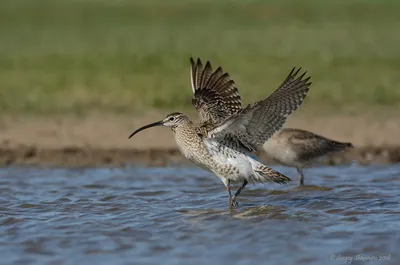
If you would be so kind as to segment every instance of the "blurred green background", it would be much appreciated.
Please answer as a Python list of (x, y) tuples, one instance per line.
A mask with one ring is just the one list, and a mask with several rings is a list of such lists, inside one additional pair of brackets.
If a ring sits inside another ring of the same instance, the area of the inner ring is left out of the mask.
[(301, 66), (312, 75), (313, 86), (303, 107), (311, 110), (322, 109), (361, 111), (366, 108), (383, 107), (398, 108), (400, 103), (400, 2), (386, 0), (376, 1), (346, 0), (324, 1), (247, 1), (241, 0), (219, 1), (179, 0), (175, 1), (157, 0), (138, 1), (72, 0), (1, 0), (0, 5), (0, 109), (3, 114), (45, 114), (84, 113), (92, 111), (141, 113), (151, 110), (182, 110), (191, 108), (191, 92), (189, 78), (189, 56), (200, 57), (204, 60), (210, 60), (214, 67), (221, 65), (235, 81), (245, 103), (260, 99), (275, 89), (286, 76), (293, 66)]

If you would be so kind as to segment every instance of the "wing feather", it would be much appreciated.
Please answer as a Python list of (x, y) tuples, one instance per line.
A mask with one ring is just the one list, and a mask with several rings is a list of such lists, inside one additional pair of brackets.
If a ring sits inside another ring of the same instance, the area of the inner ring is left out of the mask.
[(192, 57), (190, 60), (191, 64), (190, 68), (192, 89), (194, 96), (192, 100), (193, 105), (199, 113), (201, 123), (214, 124), (218, 124), (225, 120), (242, 109), (240, 96), (234, 82), (230, 77), (228, 73), (224, 73), (221, 67), (219, 67), (213, 72), (211, 64), (208, 60), (204, 67), (200, 59), (197, 59), (196, 64)]
[(210, 129), (208, 133), (208, 137), (218, 138), (225, 137), (228, 135), (232, 135), (238, 139), (243, 145), (251, 151), (260, 150), (265, 141), (283, 126), (288, 116), (296, 110), (302, 103), (307, 94), (311, 84), (310, 77), (304, 78), (307, 72), (297, 76), (302, 68), (297, 69), (293, 68), (289, 74), (279, 87), (270, 95), (265, 99), (250, 105), (225, 120), (218, 125)]
[[(225, 75), (224, 76), (223, 71), (221, 67), (218, 67), (216, 71), (212, 74), (207, 84), (205, 85), (208, 87), (212, 87), (216, 86), (217, 82), (218, 82), (222, 79), (220, 78), (224, 78), (228, 75), (227, 74)], [(229, 76), (228, 77), (229, 79)]]

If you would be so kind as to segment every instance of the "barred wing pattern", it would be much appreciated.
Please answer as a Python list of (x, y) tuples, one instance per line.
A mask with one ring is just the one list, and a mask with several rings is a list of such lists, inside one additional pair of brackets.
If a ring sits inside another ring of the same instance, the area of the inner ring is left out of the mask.
[(193, 105), (199, 113), (201, 123), (206, 124), (218, 124), (222, 122), (232, 115), (236, 113), (242, 109), (241, 104), (241, 98), (235, 85), (233, 80), (231, 80), (228, 73), (224, 73), (221, 67), (219, 67), (213, 72), (211, 64), (208, 60), (204, 68), (200, 59), (199, 58), (195, 64), (193, 58), (190, 58), (191, 66), (190, 70), (191, 74), (191, 83), (194, 96), (192, 100)]
[(273, 93), (263, 100), (249, 105), (241, 111), (230, 117), (220, 124), (212, 129), (208, 133), (208, 137), (222, 139), (228, 136), (233, 136), (241, 142), (248, 150), (253, 151), (260, 150), (265, 141), (269, 139), (272, 135), (282, 127), (288, 116), (296, 110), (302, 103), (308, 92), (311, 82), (308, 82), (310, 77), (303, 79), (306, 73), (296, 77), (301, 69), (300, 67), (296, 72), (294, 67), (287, 77), (279, 87)]

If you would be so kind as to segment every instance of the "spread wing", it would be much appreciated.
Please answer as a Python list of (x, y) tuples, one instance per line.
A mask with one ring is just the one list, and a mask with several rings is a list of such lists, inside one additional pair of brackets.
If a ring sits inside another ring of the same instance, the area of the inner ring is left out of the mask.
[(242, 109), (241, 104), (241, 98), (235, 85), (233, 80), (231, 80), (228, 73), (224, 73), (221, 67), (219, 67), (213, 72), (211, 64), (208, 60), (204, 68), (200, 59), (199, 58), (195, 64), (193, 58), (190, 58), (191, 64), (191, 83), (194, 96), (192, 100), (193, 105), (199, 113), (201, 123), (214, 124), (218, 124), (237, 112)]
[(311, 84), (309, 81), (310, 77), (304, 78), (306, 72), (298, 77), (297, 76), (301, 68), (296, 71), (294, 67), (287, 77), (279, 87), (273, 93), (263, 100), (247, 106), (239, 112), (230, 117), (220, 124), (212, 129), (208, 131), (208, 137), (215, 138), (223, 138), (228, 135), (233, 136), (241, 142), (245, 147), (251, 151), (255, 151), (260, 149), (266, 140), (282, 127), (288, 116), (300, 106), (305, 98)]

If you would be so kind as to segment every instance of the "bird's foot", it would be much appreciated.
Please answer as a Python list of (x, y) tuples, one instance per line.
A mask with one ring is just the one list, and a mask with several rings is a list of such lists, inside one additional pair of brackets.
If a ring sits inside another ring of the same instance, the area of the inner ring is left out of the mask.
[(236, 197), (234, 196), (232, 196), (229, 201), (229, 206), (232, 207), (237, 207), (238, 206), (238, 202), (236, 201)]

